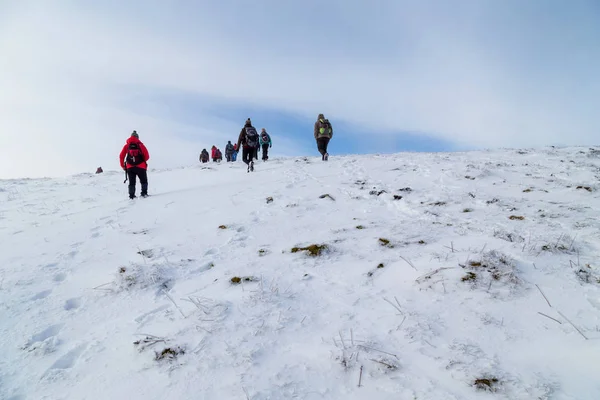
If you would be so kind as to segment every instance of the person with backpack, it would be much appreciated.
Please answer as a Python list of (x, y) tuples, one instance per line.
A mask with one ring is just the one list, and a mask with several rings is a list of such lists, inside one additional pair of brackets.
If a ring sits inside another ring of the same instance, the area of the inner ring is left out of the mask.
[(200, 154), (199, 160), (203, 163), (207, 163), (209, 160), (209, 154), (207, 150), (205, 149), (203, 149)]
[(234, 151), (233, 151), (232, 156), (232, 160), (234, 163), (237, 159), (238, 150), (238, 146), (236, 142), (233, 146)]
[(141, 197), (148, 197), (147, 162), (150, 157), (147, 148), (139, 139), (138, 133), (134, 130), (131, 135), (127, 140), (120, 154), (119, 159), (120, 166), (125, 170), (129, 181), (128, 192), (129, 190), (129, 198), (132, 199), (136, 198), (135, 194), (136, 190), (136, 179), (139, 178), (141, 186)]
[(243, 162), (247, 164), (248, 168), (247, 172), (254, 171), (254, 164), (253, 160), (254, 156), (259, 144), (259, 136), (256, 130), (252, 125), (250, 118), (247, 118), (246, 122), (239, 135), (237, 144), (239, 149), (242, 145), (242, 154)]
[(213, 161), (217, 162), (221, 162), (222, 160), (222, 153), (220, 149), (218, 148), (216, 148), (215, 152), (215, 156), (213, 160)]
[(227, 163), (232, 161), (232, 156), (234, 152), (234, 147), (230, 140), (228, 142), (225, 148), (225, 153)]
[(216, 162), (215, 156), (216, 158), (216, 152), (217, 148), (214, 144), (211, 149), (211, 157), (214, 163), (215, 162)]
[(268, 158), (268, 149), (272, 147), (272, 143), (270, 135), (266, 132), (265, 128), (262, 128), (259, 140), (259, 144), (262, 149), (262, 160), (267, 162)]
[(328, 144), (333, 135), (333, 132), (331, 124), (327, 118), (326, 120), (323, 114), (319, 114), (317, 120), (314, 125), (314, 137), (317, 143), (318, 150), (322, 155), (322, 160), (327, 162), (329, 154), (327, 153)]

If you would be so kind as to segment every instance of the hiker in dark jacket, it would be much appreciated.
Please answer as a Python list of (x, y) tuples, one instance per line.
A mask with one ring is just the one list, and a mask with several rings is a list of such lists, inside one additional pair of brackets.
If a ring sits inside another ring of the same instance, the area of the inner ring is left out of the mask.
[(317, 120), (314, 125), (314, 137), (317, 143), (318, 150), (322, 155), (322, 160), (327, 162), (329, 154), (327, 153), (328, 144), (333, 135), (333, 131), (329, 120), (325, 118), (323, 114), (319, 114)]
[(239, 135), (237, 144), (238, 148), (242, 147), (242, 156), (243, 162), (248, 165), (248, 172), (253, 171), (254, 169), (254, 165), (253, 158), (259, 142), (259, 138), (255, 128), (252, 125), (250, 118), (247, 118), (246, 122)]
[(262, 160), (267, 162), (268, 158), (268, 149), (272, 147), (272, 143), (270, 135), (266, 132), (265, 128), (262, 128), (259, 140), (259, 144), (262, 150)]
[(230, 140), (228, 142), (225, 148), (225, 153), (227, 163), (232, 161), (233, 154), (234, 152), (234, 147)]
[(209, 160), (209, 154), (207, 150), (205, 149), (203, 149), (200, 155), (199, 160), (203, 163), (207, 163)]

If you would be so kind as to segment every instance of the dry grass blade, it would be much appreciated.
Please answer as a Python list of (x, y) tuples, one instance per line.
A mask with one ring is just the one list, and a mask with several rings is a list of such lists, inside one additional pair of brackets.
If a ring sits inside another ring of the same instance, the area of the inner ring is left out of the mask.
[(539, 312), (537, 313), (548, 318), (555, 321), (556, 322), (560, 324), (562, 324), (562, 322), (558, 321), (558, 320), (543, 313)]
[(538, 289), (544, 298), (547, 302), (550, 307), (552, 308), (552, 307), (549, 301), (541, 289), (537, 284), (535, 284)]

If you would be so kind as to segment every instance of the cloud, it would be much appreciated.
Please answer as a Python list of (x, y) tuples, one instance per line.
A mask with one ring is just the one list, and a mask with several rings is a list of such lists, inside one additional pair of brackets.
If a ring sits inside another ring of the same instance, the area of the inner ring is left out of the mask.
[[(415, 132), (465, 147), (532, 146), (551, 144), (589, 144), (596, 138), (600, 123), (595, 116), (600, 90), (596, 75), (600, 58), (597, 42), (600, 30), (596, 23), (600, 14), (594, 2), (565, 3), (550, 1), (460, 2), (382, 0), (372, 4), (337, 0), (292, 2), (266, 0), (250, 5), (241, 0), (213, 1), (137, 1), (122, 3), (108, 0), (104, 2), (15, 2), (0, 11), (0, 152), (0, 177), (61, 175), (117, 166), (117, 155), (129, 132), (136, 128), (152, 152), (152, 166), (159, 168), (194, 163), (201, 148), (237, 137), (245, 116), (216, 116), (210, 111), (213, 102), (276, 110), (312, 120), (323, 111), (333, 120), (366, 130), (384, 144), (402, 132)], [(279, 138), (277, 154), (296, 155), (305, 148), (296, 137)], [(176, 96), (192, 99), (184, 114), (173, 109), (182, 105), (172, 100)], [(345, 140), (339, 130), (335, 140)]]

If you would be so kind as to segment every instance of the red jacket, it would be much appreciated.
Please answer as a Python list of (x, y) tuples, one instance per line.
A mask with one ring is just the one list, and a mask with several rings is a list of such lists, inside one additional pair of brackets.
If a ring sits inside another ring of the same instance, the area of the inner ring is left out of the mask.
[(214, 159), (215, 159), (216, 155), (217, 148), (215, 147), (217, 146), (213, 146), (211, 150), (211, 158)]
[(130, 143), (138, 143), (144, 157), (144, 162), (137, 165), (126, 165), (126, 168), (138, 167), (143, 169), (147, 169), (147, 165), (146, 161), (148, 161), (150, 157), (147, 149), (143, 143), (136, 137), (132, 136), (133, 137), (128, 138), (120, 154), (119, 161), (121, 168), (126, 164), (125, 158), (127, 153), (128, 147)]

